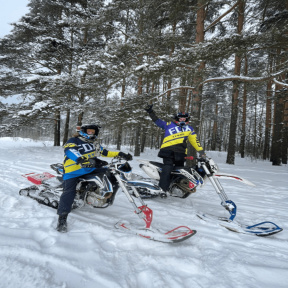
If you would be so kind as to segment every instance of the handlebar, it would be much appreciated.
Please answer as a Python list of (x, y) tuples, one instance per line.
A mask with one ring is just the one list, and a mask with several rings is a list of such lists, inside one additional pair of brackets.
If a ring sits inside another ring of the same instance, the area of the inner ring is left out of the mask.
[[(195, 159), (200, 162), (209, 162), (209, 158), (196, 157)], [(192, 156), (188, 156), (184, 158), (187, 160), (194, 160), (194, 157)]]
[(193, 160), (195, 158), (192, 156), (188, 156), (184, 158), (187, 160)]

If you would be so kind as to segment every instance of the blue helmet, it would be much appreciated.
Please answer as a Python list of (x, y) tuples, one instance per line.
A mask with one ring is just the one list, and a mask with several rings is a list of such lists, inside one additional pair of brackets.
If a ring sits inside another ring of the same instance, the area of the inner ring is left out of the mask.
[[(96, 139), (99, 133), (99, 129), (102, 128), (98, 125), (92, 124), (84, 124), (86, 125), (82, 125), (80, 129), (79, 134), (84, 138), (88, 140), (92, 140)], [(87, 129), (91, 129), (95, 130), (95, 134), (89, 135), (91, 134), (87, 134)]]

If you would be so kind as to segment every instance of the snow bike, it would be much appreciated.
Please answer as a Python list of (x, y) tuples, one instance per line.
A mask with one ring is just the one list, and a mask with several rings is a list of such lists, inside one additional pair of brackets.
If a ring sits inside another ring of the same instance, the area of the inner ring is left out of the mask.
[[(245, 225), (233, 220), (236, 216), (237, 208), (236, 204), (228, 198), (219, 180), (220, 179), (232, 179), (254, 187), (256, 185), (241, 177), (232, 174), (220, 173), (217, 164), (211, 159), (196, 158), (197, 163), (196, 167), (175, 167), (171, 174), (171, 181), (168, 192), (172, 197), (186, 198), (193, 193), (196, 192), (196, 187), (202, 187), (208, 179), (209, 179), (216, 192), (221, 200), (221, 204), (229, 213), (231, 217), (219, 217), (201, 213), (197, 213), (197, 216), (202, 219), (208, 221), (215, 221), (229, 230), (240, 233), (257, 235), (258, 236), (268, 236), (282, 231), (283, 229), (274, 223), (267, 221), (252, 225)], [(160, 175), (162, 171), (163, 164), (156, 161), (138, 160), (141, 164), (139, 165), (142, 170), (155, 181), (160, 179)], [(194, 159), (190, 156), (190, 160)]]
[[(134, 212), (145, 222), (145, 228), (136, 228), (132, 226), (127, 222), (121, 221), (115, 224), (116, 228), (135, 234), (148, 239), (163, 242), (179, 242), (188, 239), (197, 232), (186, 226), (179, 226), (167, 232), (152, 228), (153, 211), (146, 205), (138, 192), (145, 193), (156, 194), (162, 191), (159, 186), (145, 181), (137, 180), (138, 176), (132, 173), (132, 169), (129, 163), (120, 157), (116, 157), (111, 160), (111, 163), (99, 168), (100, 172), (88, 174), (92, 177), (80, 178), (76, 188), (76, 196), (71, 209), (78, 209), (85, 205), (94, 208), (106, 208), (113, 204), (116, 194), (120, 187), (135, 210)], [(31, 186), (20, 190), (19, 194), (32, 198), (40, 203), (56, 209), (58, 208), (60, 197), (63, 191), (62, 183), (63, 181), (62, 177), (64, 170), (62, 164), (57, 163), (50, 166), (58, 175), (58, 176), (45, 172), (40, 174), (32, 173), (22, 175), (36, 185)], [(112, 184), (109, 179), (109, 175), (113, 174), (117, 182)], [(140, 202), (141, 206), (136, 206), (135, 198)]]

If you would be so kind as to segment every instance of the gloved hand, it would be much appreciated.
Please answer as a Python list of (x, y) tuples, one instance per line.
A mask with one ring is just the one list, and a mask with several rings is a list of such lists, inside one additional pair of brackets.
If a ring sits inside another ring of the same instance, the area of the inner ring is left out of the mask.
[(95, 167), (96, 161), (94, 158), (90, 158), (88, 159), (84, 156), (77, 158), (76, 164), (80, 165), (83, 168), (91, 168)]
[(119, 152), (118, 156), (121, 157), (127, 161), (133, 160), (133, 159), (132, 155), (128, 153), (129, 154), (122, 153), (124, 152)]
[(85, 156), (81, 156), (83, 157), (78, 158), (76, 163), (79, 165), (81, 165), (82, 168), (97, 168), (105, 166), (109, 163), (108, 162), (101, 160), (97, 158), (88, 158), (88, 160)]
[(145, 107), (144, 106), (144, 110), (148, 113), (149, 113), (153, 112), (153, 108), (152, 110), (153, 104), (151, 104), (151, 105), (147, 103)]
[(108, 162), (101, 160), (97, 158), (92, 158), (91, 161), (93, 159), (95, 162), (95, 166), (93, 167), (102, 167), (108, 165)]
[(84, 156), (80, 156), (82, 157), (77, 158), (76, 163), (77, 165), (81, 165), (85, 163), (88, 164), (89, 163), (88, 159)]
[(200, 150), (202, 151), (198, 151), (199, 155), (199, 156), (203, 161), (207, 161), (208, 159), (206, 154), (204, 150)]

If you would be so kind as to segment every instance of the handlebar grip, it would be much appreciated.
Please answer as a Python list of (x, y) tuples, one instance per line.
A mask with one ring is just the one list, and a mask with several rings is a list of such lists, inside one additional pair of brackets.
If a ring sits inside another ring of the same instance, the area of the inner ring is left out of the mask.
[(189, 156), (184, 158), (187, 160), (193, 160), (195, 158), (193, 156)]

